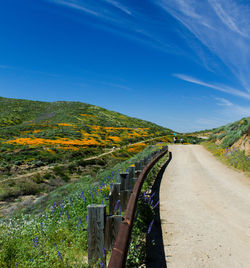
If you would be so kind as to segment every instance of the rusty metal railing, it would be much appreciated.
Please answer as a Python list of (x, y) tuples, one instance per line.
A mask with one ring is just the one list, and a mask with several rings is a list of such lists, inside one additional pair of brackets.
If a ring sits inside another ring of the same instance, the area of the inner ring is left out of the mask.
[(126, 262), (129, 246), (134, 219), (136, 209), (139, 196), (144, 182), (148, 174), (152, 168), (168, 151), (168, 147), (166, 146), (148, 163), (142, 171), (137, 180), (133, 188), (133, 192), (131, 194), (125, 213), (124, 219), (121, 223), (119, 229), (118, 234), (116, 238), (115, 244), (112, 250), (111, 257), (107, 268), (122, 268), (126, 267)]

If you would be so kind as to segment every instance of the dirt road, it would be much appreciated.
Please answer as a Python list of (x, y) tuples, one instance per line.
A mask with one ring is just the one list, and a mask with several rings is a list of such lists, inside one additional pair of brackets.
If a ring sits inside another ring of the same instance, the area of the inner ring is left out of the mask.
[(165, 254), (168, 268), (192, 268), (199, 267), (224, 268), (250, 267), (250, 179), (243, 174), (229, 168), (222, 164), (200, 145), (173, 145), (168, 147), (172, 155), (172, 159), (163, 176), (160, 191), (160, 212)]

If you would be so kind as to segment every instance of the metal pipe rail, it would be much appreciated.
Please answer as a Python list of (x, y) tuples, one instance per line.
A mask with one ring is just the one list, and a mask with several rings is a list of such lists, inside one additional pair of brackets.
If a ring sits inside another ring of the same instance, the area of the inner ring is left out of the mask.
[(166, 146), (148, 163), (142, 171), (137, 180), (133, 188), (133, 192), (131, 194), (125, 213), (124, 219), (121, 223), (119, 229), (118, 234), (116, 238), (115, 244), (112, 250), (111, 257), (107, 268), (122, 268), (126, 267), (126, 262), (129, 246), (133, 225), (135, 213), (139, 196), (144, 182), (148, 174), (152, 168), (168, 151), (168, 147)]

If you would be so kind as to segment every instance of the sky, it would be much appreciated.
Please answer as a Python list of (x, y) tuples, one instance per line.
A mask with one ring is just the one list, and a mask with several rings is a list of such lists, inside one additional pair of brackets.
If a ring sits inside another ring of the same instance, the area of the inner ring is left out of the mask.
[(217, 127), (250, 115), (250, 2), (245, 0), (113, 0), (9, 0), (0, 2), (0, 96), (5, 97), (47, 101), (67, 100), (84, 102), (96, 105), (131, 116), (147, 120), (180, 132), (188, 132)]

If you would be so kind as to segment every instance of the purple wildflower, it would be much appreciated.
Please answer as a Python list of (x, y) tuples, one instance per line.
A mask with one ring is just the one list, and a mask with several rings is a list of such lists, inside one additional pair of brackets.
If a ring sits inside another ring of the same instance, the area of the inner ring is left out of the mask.
[(33, 243), (33, 246), (36, 247), (38, 246), (38, 241), (37, 237), (36, 237), (32, 239)]
[(147, 232), (149, 234), (151, 231), (154, 221), (154, 219), (153, 219), (150, 224)]
[(67, 216), (67, 220), (69, 220), (70, 219), (68, 209), (66, 212)]
[(40, 226), (41, 230), (41, 235), (43, 235), (43, 227), (42, 214), (41, 216), (41, 222)]
[(102, 252), (105, 257), (106, 252), (104, 248), (102, 248)]
[(101, 268), (105, 268), (105, 265), (101, 260), (100, 264)]
[(117, 200), (114, 210), (114, 213), (115, 215), (118, 208), (118, 206), (120, 202), (120, 200)]
[(83, 198), (84, 194), (84, 190), (83, 192), (82, 190), (81, 195), (80, 197)]
[(84, 197), (84, 203), (86, 203), (86, 197)]
[(53, 214), (55, 211), (55, 203), (54, 201), (52, 208), (51, 214)]
[(61, 260), (63, 263), (63, 261), (60, 251), (57, 251), (58, 256)]
[(87, 221), (87, 214), (85, 217), (85, 221)]

